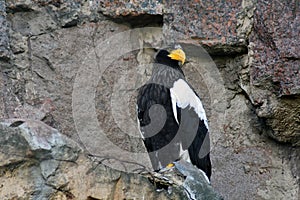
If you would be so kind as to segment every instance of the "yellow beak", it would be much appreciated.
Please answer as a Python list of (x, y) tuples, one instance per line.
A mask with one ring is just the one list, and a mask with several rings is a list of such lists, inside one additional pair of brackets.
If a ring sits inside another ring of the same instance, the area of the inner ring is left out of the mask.
[(183, 65), (185, 62), (186, 57), (184, 51), (181, 49), (177, 49), (172, 51), (171, 52), (168, 56), (169, 57), (174, 60), (180, 61)]

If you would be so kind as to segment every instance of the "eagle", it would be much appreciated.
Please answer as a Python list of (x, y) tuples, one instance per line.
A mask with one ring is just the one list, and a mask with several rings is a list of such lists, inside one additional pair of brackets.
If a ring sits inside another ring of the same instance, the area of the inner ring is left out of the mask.
[(169, 51), (166, 49), (160, 49), (156, 54), (151, 78), (143, 86), (138, 89), (137, 104), (137, 115), (139, 127), (143, 141), (148, 153), (154, 170), (158, 171), (164, 168), (172, 167), (174, 162), (182, 159), (193, 164), (204, 172), (209, 181), (211, 176), (211, 164), (209, 152), (210, 148), (209, 129), (205, 111), (198, 95), (192, 87), (187, 81), (181, 67), (185, 64), (186, 60), (185, 53), (180, 45), (176, 45), (174, 49)]

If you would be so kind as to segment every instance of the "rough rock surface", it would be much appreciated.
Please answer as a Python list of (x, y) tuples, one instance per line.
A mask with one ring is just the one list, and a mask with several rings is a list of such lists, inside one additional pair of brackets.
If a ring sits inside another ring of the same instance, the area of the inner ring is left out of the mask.
[[(112, 199), (199, 199), (220, 199), (198, 169), (190, 165), (182, 163), (177, 163), (176, 168), (164, 172), (164, 174), (146, 174), (142, 175), (134, 174), (129, 174), (111, 169), (107, 167), (100, 162), (87, 156), (76, 143), (49, 126), (37, 120), (19, 120), (6, 120), (6, 122), (0, 124), (0, 142), (1, 146), (0, 157), (0, 172), (1, 188), (0, 193), (1, 199)], [(195, 173), (199, 175), (192, 176), (187, 173)], [(193, 184), (191, 188), (191, 181), (194, 178)]]
[(228, 54), (246, 52), (245, 39), (241, 37), (237, 34), (237, 26), (238, 14), (242, 9), (242, 2), (237, 0), (223, 1), (211, 1), (207, 0), (195, 1), (184, 1), (176, 0), (174, 1), (167, 1), (165, 6), (166, 14), (164, 15), (165, 23), (164, 22), (166, 36), (173, 39), (191, 39), (203, 45), (210, 53), (219, 54), (225, 53)]
[[(98, 71), (89, 67), (91, 63), (95, 65), (106, 61), (106, 57), (99, 57), (100, 50), (108, 46), (116, 52), (126, 45), (120, 37), (120, 46), (110, 46), (109, 39), (123, 32), (138, 27), (153, 26), (158, 28), (150, 31), (140, 30), (131, 35), (133, 51), (124, 53), (110, 63), (91, 90), (94, 95), (95, 115), (107, 137), (124, 151), (133, 152), (145, 151), (136, 133), (135, 100), (136, 90), (150, 76), (154, 49), (178, 40), (186, 50), (190, 63), (183, 68), (188, 79), (198, 92), (207, 111), (211, 131), (212, 149), (211, 155), (213, 167), (212, 186), (226, 199), (300, 199), (300, 169), (300, 146), (299, 45), (299, 20), (300, 14), (299, 1), (259, 1), (251, 0), (209, 1), (117, 1), (95, 0), (88, 1), (52, 0), (0, 0), (0, 119), (21, 118), (42, 121), (80, 143), (81, 148), (88, 150), (88, 145), (81, 141), (82, 133), (76, 131), (85, 124), (79, 124), (74, 117), (74, 105), (74, 90), (89, 91), (86, 84), (77, 87), (75, 83), (80, 75), (91, 70), (91, 78)], [(44, 183), (46, 179), (40, 177), (41, 166), (35, 166), (35, 160), (18, 162), (18, 158), (11, 155), (5, 159), (17, 161), (16, 165), (7, 165), (3, 170), (7, 172), (8, 178), (1, 176), (4, 181), (12, 181), (11, 174), (20, 176), (30, 173), (35, 179), (23, 180), (24, 186), (16, 191), (26, 195), (35, 183)], [(55, 190), (57, 194), (68, 198), (64, 173), (74, 177), (74, 190), (71, 194), (80, 195), (80, 179), (86, 175), (62, 171), (68, 168), (62, 168), (53, 181), (52, 173), (58, 161), (50, 161), (41, 165), (51, 167), (43, 172), (52, 179), (43, 192)], [(98, 198), (97, 187), (105, 187), (105, 183), (118, 179), (120, 173), (101, 165), (100, 174), (105, 170), (111, 175), (101, 176), (99, 184), (93, 175), (87, 177), (91, 184), (83, 184), (91, 195), (88, 199)], [(87, 158), (79, 156), (76, 162), (62, 162), (67, 167), (88, 169)], [(202, 46), (211, 54), (213, 60), (203, 57), (196, 57), (203, 51)], [(145, 180), (124, 178), (122, 184), (136, 181), (143, 185)], [(51, 156), (47, 150), (37, 154), (41, 156)], [(107, 198), (114, 198), (113, 190), (107, 189), (111, 195)], [(93, 145), (95, 151), (101, 150), (101, 146)], [(87, 85), (90, 81), (89, 77), (85, 77)], [(98, 136), (93, 134), (92, 140)], [(121, 175), (127, 177), (126, 172)], [(105, 46), (99, 49), (100, 44)], [(78, 115), (84, 117), (83, 113)]]
[(300, 14), (298, 1), (284, 2), (259, 2), (257, 6), (254, 17), (253, 31), (249, 39), (249, 51), (251, 59), (249, 76), (251, 85), (247, 92), (253, 103), (257, 108), (257, 112), (258, 116), (266, 120), (266, 124), (272, 128), (269, 135), (279, 141), (292, 143), (296, 145), (300, 145), (300, 115), (299, 99), (300, 89), (300, 54), (299, 56), (300, 46), (299, 36), (300, 30), (299, 22)]
[(7, 60), (10, 58), (11, 54), (9, 46), (8, 30), (6, 18), (6, 9), (5, 2), (6, 1), (2, 0), (0, 2), (0, 38), (0, 56), (1, 60)]

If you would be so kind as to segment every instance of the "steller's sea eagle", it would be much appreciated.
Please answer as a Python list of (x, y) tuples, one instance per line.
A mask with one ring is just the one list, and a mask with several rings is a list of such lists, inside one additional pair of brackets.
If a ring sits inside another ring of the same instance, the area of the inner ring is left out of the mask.
[(195, 165), (205, 173), (209, 180), (211, 175), (211, 164), (209, 152), (210, 145), (209, 136), (209, 130), (205, 111), (199, 97), (186, 80), (181, 67), (185, 62), (186, 56), (179, 44), (175, 49), (169, 52), (165, 49), (159, 50), (155, 57), (155, 61), (151, 78), (146, 84), (139, 88), (137, 100), (137, 112), (139, 125), (143, 140), (151, 161), (153, 169), (157, 171), (168, 166), (172, 166), (172, 162), (183, 159)]

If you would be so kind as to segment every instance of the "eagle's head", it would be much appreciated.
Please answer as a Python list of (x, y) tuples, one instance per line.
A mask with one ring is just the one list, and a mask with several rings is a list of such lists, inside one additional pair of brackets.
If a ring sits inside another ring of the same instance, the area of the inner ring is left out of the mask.
[(156, 54), (155, 59), (156, 62), (161, 64), (170, 65), (168, 66), (180, 65), (182, 66), (185, 62), (186, 61), (186, 57), (185, 53), (182, 49), (180, 45), (175, 45), (175, 48), (170, 50), (169, 49), (165, 49), (159, 50), (160, 51)]

